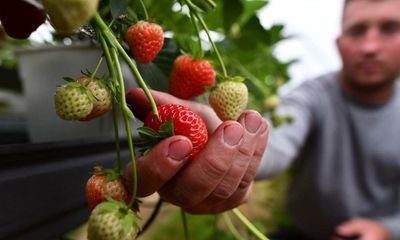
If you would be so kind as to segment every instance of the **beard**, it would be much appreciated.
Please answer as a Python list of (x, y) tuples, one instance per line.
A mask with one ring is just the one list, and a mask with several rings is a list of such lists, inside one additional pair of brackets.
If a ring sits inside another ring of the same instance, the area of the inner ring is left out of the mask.
[(355, 69), (348, 69), (347, 72), (345, 68), (343, 72), (344, 76), (343, 76), (348, 85), (352, 88), (366, 93), (370, 92), (372, 93), (382, 91), (392, 87), (392, 86), (399, 74), (399, 72), (389, 72), (384, 69), (378, 73), (374, 74), (368, 74), (364, 73), (361, 69), (356, 67)]

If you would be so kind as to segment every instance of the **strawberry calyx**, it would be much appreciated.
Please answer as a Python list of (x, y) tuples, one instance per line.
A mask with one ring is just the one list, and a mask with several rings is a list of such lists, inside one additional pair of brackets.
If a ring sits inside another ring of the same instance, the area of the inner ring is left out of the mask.
[(141, 228), (139, 224), (140, 217), (125, 204), (124, 202), (115, 200), (110, 197), (106, 196), (107, 201), (100, 203), (94, 210), (95, 214), (101, 214), (114, 213), (118, 215), (118, 216), (121, 220), (122, 226), (123, 236), (127, 235), (132, 229), (133, 227), (138, 233), (141, 229)]
[(137, 146), (142, 154), (147, 154), (147, 153), (151, 148), (164, 139), (175, 135), (174, 130), (174, 124), (172, 119), (169, 119), (169, 120), (162, 124), (160, 127), (159, 131), (157, 132), (151, 128), (147, 127), (142, 127), (138, 128), (139, 136), (140, 136), (140, 140), (137, 144)]
[(96, 96), (89, 90), (84, 86), (78, 82), (76, 81), (78, 80), (69, 77), (65, 77), (63, 78), (66, 82), (67, 80), (67, 84), (65, 84), (66, 87), (70, 87), (79, 89), (81, 92), (87, 95), (89, 99), (92, 103), (98, 100)]
[(123, 177), (122, 173), (114, 169), (105, 169), (101, 166), (97, 165), (98, 166), (94, 166), (93, 171), (93, 175), (100, 176), (106, 176), (108, 182), (112, 181), (119, 178), (123, 179)]

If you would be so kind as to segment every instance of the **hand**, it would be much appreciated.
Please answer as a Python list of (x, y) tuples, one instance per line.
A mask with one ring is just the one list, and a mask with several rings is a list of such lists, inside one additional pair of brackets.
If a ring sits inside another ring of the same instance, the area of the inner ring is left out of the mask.
[[(247, 201), (259, 164), (267, 143), (268, 129), (267, 123), (256, 111), (245, 111), (237, 121), (229, 121), (221, 122), (211, 108), (197, 103), (181, 100), (167, 94), (153, 91), (153, 95), (157, 104), (170, 103), (178, 103), (189, 107), (200, 115), (206, 122), (209, 132), (209, 139), (203, 150), (191, 161), (187, 161), (187, 157), (192, 147), (190, 140), (183, 136), (173, 136), (164, 140), (157, 145), (144, 156), (140, 157), (137, 162), (138, 182), (138, 196), (141, 197), (149, 195), (157, 191), (163, 200), (179, 206), (189, 213), (198, 214), (210, 214), (219, 213), (233, 208)], [(144, 118), (151, 109), (142, 91), (136, 89), (130, 91), (127, 95), (128, 102), (132, 104), (141, 103), (131, 107), (139, 118)], [(128, 166), (126, 176), (129, 184), (131, 181), (131, 166)]]
[(355, 218), (350, 220), (343, 223), (336, 227), (336, 233), (338, 236), (342, 236), (342, 238), (333, 238), (336, 239), (345, 239), (351, 236), (359, 236), (355, 239), (362, 240), (389, 240), (389, 233), (385, 226), (378, 222), (370, 219), (362, 218)]

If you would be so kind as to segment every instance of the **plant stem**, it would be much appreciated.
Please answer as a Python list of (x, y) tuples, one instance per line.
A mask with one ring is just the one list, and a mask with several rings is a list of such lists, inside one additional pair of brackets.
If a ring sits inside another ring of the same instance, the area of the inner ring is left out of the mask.
[(229, 230), (232, 234), (234, 237), (235, 238), (239, 240), (244, 240), (244, 239), (237, 230), (231, 220), (227, 213), (223, 213), (222, 215), (227, 226)]
[(184, 232), (184, 239), (187, 240), (189, 239), (188, 229), (187, 218), (186, 220), (186, 215), (183, 209), (182, 208), (180, 209), (181, 213), (182, 220)]
[(223, 77), (225, 78), (229, 77), (228, 76), (225, 65), (220, 54), (218, 49), (216, 45), (212, 39), (208, 28), (207, 25), (201, 15), (195, 10), (195, 6), (192, 4), (190, 0), (184, 0), (186, 1), (191, 12), (193, 12), (196, 17), (200, 22), (207, 35), (208, 38), (217, 56), (217, 58), (221, 66), (223, 73)]
[(93, 73), (92, 73), (90, 77), (93, 78), (96, 76), (98, 71), (103, 59), (103, 57), (101, 57), (98, 62)]
[[(199, 56), (197, 56), (197, 51), (196, 53), (196, 57), (194, 58), (200, 57), (198, 58), (202, 58), (204, 53), (203, 52), (201, 41), (200, 32), (197, 22), (192, 10), (189, 11), (190, 17), (190, 19), (197, 35), (198, 41), (198, 46)], [(187, 0), (186, 0), (185, 1), (188, 6), (189, 4)]]
[(117, 105), (113, 99), (112, 104), (112, 109), (113, 121), (115, 140), (116, 138), (115, 142), (117, 155), (117, 159), (115, 162), (114, 166), (114, 170), (119, 173), (121, 172), (121, 156), (120, 152), (121, 152), (120, 142), (119, 131), (117, 115), (116, 110)]
[(143, 10), (145, 16), (145, 20), (148, 20), (149, 18), (147, 10), (143, 1), (144, 0), (139, 0), (141, 6)]
[(137, 177), (136, 162), (133, 144), (133, 139), (131, 135), (131, 130), (129, 118), (127, 111), (128, 111), (126, 103), (125, 94), (124, 96), (125, 90), (123, 76), (117, 52), (115, 48), (111, 48), (111, 54), (113, 58), (117, 71), (117, 79), (118, 79), (121, 96), (120, 97), (121, 105), (121, 109), (124, 122), (127, 135), (129, 150), (131, 158), (132, 166), (132, 180), (133, 184), (132, 191), (132, 196), (129, 205), (130, 209), (133, 205), (134, 201), (136, 200), (137, 186)]
[(235, 209), (232, 209), (233, 214), (250, 230), (250, 232), (254, 234), (258, 239), (263, 240), (269, 240), (266, 236), (257, 229), (237, 208), (233, 208)]
[[(115, 170), (119, 173), (121, 169), (121, 159), (120, 155), (121, 149), (120, 144), (120, 140), (118, 128), (118, 123), (116, 113), (116, 106), (114, 98), (113, 97), (112, 106), (113, 121), (114, 129), (115, 141), (117, 154), (117, 158), (114, 165), (114, 170)], [(106, 43), (104, 38), (101, 33), (98, 33), (99, 39), (100, 44), (104, 55), (106, 59), (106, 62), (111, 81), (117, 86), (118, 85), (112, 59), (111, 60), (111, 55), (109, 51), (109, 49)]]
[(143, 90), (146, 96), (149, 101), (154, 114), (158, 118), (160, 117), (159, 116), (156, 104), (153, 97), (152, 97), (151, 93), (142, 77), (139, 72), (136, 66), (115, 37), (112, 33), (111, 31), (104, 22), (98, 13), (96, 13), (94, 17), (92, 19), (94, 23), (98, 26), (104, 37), (106, 41), (110, 46), (114, 46), (127, 64), (133, 73), (139, 85)]

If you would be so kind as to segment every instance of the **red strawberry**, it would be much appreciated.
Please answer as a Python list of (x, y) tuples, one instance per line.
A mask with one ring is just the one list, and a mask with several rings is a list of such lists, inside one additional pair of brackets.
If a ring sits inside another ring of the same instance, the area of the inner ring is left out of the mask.
[[(190, 109), (184, 106), (176, 104), (166, 104), (157, 107), (160, 118), (160, 120), (154, 116), (153, 112), (150, 112), (147, 116), (144, 122), (144, 128), (138, 129), (142, 137), (146, 136), (151, 138), (152, 133), (144, 130), (149, 128), (158, 133), (156, 137), (159, 141), (163, 137), (167, 137), (173, 135), (182, 135), (188, 137), (191, 141), (193, 146), (192, 151), (189, 156), (189, 159), (192, 159), (205, 145), (208, 139), (208, 134), (206, 126), (204, 122), (199, 115), (194, 112)], [(173, 124), (173, 132), (168, 129), (168, 124)], [(153, 140), (152, 145), (156, 144), (157, 142)], [(170, 132), (171, 134), (167, 133)]]
[(216, 73), (211, 64), (207, 60), (201, 59), (193, 59), (189, 56), (185, 55), (181, 55), (175, 60), (172, 71), (170, 77), (169, 92), (173, 95), (180, 98), (185, 99), (189, 99), (200, 95), (205, 92), (205, 87), (211, 87), (215, 85), (216, 79)]
[(125, 203), (128, 203), (130, 199), (130, 195), (125, 186), (121, 176), (112, 170), (104, 170), (98, 166), (94, 168), (94, 173), (87, 182), (86, 187), (86, 195), (88, 203), (90, 209), (93, 209), (99, 204), (106, 201), (106, 196), (108, 196), (115, 200), (120, 201), (125, 201)]
[(164, 43), (163, 30), (158, 24), (144, 21), (140, 21), (135, 24), (130, 26), (127, 31), (125, 37), (127, 43), (136, 61), (143, 64), (147, 64), (153, 60), (161, 49)]

